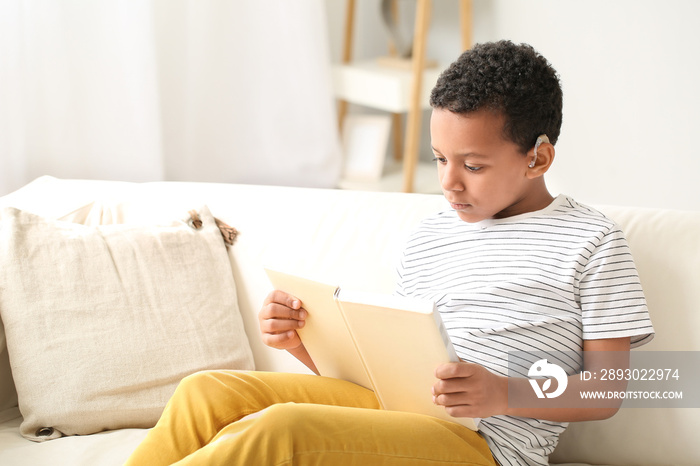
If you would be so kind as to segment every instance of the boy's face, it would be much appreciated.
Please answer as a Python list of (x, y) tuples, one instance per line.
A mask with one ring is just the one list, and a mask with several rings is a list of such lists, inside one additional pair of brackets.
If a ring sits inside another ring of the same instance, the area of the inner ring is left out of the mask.
[(484, 109), (468, 114), (457, 114), (445, 109), (433, 109), (430, 126), (432, 148), (437, 160), (439, 180), (445, 197), (462, 220), (472, 223), (492, 218), (503, 218), (544, 208), (549, 203), (542, 205), (542, 189), (546, 189), (542, 180), (528, 175), (528, 165), (532, 160), (532, 150), (525, 156), (514, 142), (506, 140), (503, 136), (504, 116)]

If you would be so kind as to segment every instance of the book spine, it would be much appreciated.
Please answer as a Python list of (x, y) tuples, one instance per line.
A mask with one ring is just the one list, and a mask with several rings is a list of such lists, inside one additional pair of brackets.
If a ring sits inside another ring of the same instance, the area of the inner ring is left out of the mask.
[(385, 409), (385, 405), (378, 392), (375, 381), (369, 370), (364, 356), (358, 345), (354, 334), (352, 328), (349, 324), (345, 312), (339, 297), (341, 290), (339, 286), (334, 293), (334, 300), (342, 316), (346, 326), (361, 362), (366, 375), (370, 382), (373, 391), (382, 409)]

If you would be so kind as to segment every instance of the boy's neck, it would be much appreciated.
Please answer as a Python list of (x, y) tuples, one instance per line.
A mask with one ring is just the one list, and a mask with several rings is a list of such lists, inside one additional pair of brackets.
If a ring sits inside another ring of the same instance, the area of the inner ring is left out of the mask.
[(529, 193), (516, 203), (494, 216), (495, 219), (505, 218), (537, 211), (544, 209), (550, 205), (555, 199), (549, 192), (543, 182), (541, 188)]

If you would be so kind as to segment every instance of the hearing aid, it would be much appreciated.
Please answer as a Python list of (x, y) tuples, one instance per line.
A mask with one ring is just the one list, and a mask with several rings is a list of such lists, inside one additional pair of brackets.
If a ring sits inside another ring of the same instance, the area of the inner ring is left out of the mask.
[(537, 158), (537, 153), (539, 146), (543, 143), (548, 143), (550, 142), (546, 134), (541, 134), (543, 135), (538, 136), (534, 147), (534, 155), (533, 159), (528, 166), (530, 168), (534, 168)]

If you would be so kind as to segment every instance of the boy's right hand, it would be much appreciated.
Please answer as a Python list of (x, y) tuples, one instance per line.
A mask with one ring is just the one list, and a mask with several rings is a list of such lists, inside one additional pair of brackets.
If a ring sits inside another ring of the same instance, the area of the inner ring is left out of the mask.
[(296, 330), (303, 327), (308, 314), (306, 310), (302, 308), (300, 300), (288, 294), (278, 290), (274, 290), (268, 295), (259, 314), (259, 322), (262, 335), (262, 340), (265, 345), (278, 349), (291, 350), (301, 346), (301, 341)]

